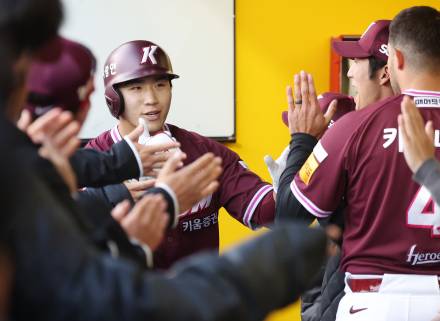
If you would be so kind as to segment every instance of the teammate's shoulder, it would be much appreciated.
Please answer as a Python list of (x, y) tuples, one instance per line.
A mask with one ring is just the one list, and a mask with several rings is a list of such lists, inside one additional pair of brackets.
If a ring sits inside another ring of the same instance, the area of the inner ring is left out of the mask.
[(100, 134), (96, 137), (94, 138), (89, 140), (85, 147), (94, 149), (102, 151), (106, 151), (106, 150), (110, 149), (113, 142), (111, 135), (111, 130), (107, 130)]
[(195, 132), (183, 129), (171, 124), (167, 124), (168, 127), (172, 135), (177, 141), (181, 143), (183, 148), (189, 148), (191, 145), (191, 149), (196, 149), (200, 152), (213, 152), (214, 154), (221, 155), (224, 157), (227, 155), (235, 155), (235, 153), (222, 144), (218, 142), (213, 139), (206, 137)]
[(396, 96), (391, 96), (373, 103), (359, 111), (361, 113), (358, 115), (366, 115), (375, 114), (373, 113), (389, 110), (390, 107), (396, 106), (400, 106), (400, 104), (403, 98), (403, 95), (394, 95)]
[(180, 127), (174, 125), (168, 124), (167, 125), (173, 137), (174, 137), (178, 140), (176, 141), (188, 140), (192, 142), (193, 144), (208, 145), (212, 145), (224, 147), (224, 146), (213, 139), (211, 138), (206, 137), (196, 132), (180, 128)]
[(171, 124), (166, 124), (172, 135), (174, 137), (179, 141), (183, 139), (189, 139), (195, 142), (198, 142), (206, 140), (207, 138), (195, 132), (187, 130)]

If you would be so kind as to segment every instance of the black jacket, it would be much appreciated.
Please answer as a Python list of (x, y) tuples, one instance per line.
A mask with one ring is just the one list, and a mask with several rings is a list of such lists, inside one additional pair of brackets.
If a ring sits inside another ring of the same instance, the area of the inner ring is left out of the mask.
[[(340, 300), (344, 294), (344, 273), (339, 270), (340, 255), (330, 258), (315, 277), (315, 281), (311, 288), (307, 290), (302, 297), (301, 314), (302, 321), (334, 321)], [(290, 143), (290, 150), (287, 161), (285, 170), (280, 177), (280, 183), (277, 195), (276, 222), (279, 224), (288, 219), (293, 219), (310, 223), (317, 218), (309, 213), (295, 197), (291, 191), (290, 185), (297, 173), (308, 158), (317, 142), (316, 138), (310, 135), (302, 133), (294, 133)], [(341, 203), (338, 209), (330, 218), (324, 219), (318, 219), (319, 224), (324, 227), (330, 224), (336, 224), (343, 230), (343, 212), (345, 204)]]
[[(104, 320), (108, 321), (117, 320), (263, 320), (270, 311), (293, 302), (305, 288), (322, 263), (326, 246), (325, 235), (320, 231), (301, 226), (288, 224), (243, 245), (219, 258), (216, 253), (194, 256), (180, 263), (168, 273), (162, 274), (147, 271), (128, 260), (114, 258), (95, 247), (86, 234), (86, 229), (62, 202), (63, 198), (55, 194), (21, 158), (15, 153), (18, 142), (5, 139), (9, 135), (0, 135), (0, 144), (9, 150), (8, 157), (0, 158), (0, 177), (5, 185), (10, 187), (0, 197), (4, 207), (0, 215), (1, 222), (0, 229), (1, 239), (10, 251), (15, 270), (11, 299), (10, 319), (18, 321), (23, 320)], [(4, 124), (0, 124), (1, 132), (5, 132)]]

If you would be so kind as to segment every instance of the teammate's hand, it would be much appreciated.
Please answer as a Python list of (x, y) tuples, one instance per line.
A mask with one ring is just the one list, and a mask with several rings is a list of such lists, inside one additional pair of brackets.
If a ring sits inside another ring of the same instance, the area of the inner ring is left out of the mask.
[(319, 105), (312, 76), (303, 71), (299, 74), (294, 74), (294, 96), (291, 86), (287, 86), (287, 99), (289, 107), (288, 111), (289, 129), (291, 134), (296, 133), (304, 133), (309, 134), (319, 139), (323, 135), (336, 111), (337, 100), (332, 101), (326, 113), (323, 114)]
[(30, 112), (26, 109), (23, 109), (20, 116), (19, 120), (17, 122), (17, 128), (26, 133), (27, 129), (32, 122), (32, 116)]
[(290, 146), (287, 146), (283, 151), (279, 157), (275, 160), (269, 155), (265, 155), (264, 157), (264, 161), (267, 167), (269, 172), (272, 179), (272, 184), (275, 192), (279, 191), (278, 190), (280, 177), (286, 167), (286, 163), (288, 155), (290, 151)]
[(407, 163), (413, 173), (415, 173), (423, 163), (427, 160), (435, 157), (435, 150), (433, 142), (434, 140), (434, 130), (432, 121), (428, 121), (425, 126), (421, 115), (414, 103), (408, 96), (405, 96), (401, 104), (401, 108), (402, 114), (398, 115), (399, 132), (403, 141), (403, 152)]
[(139, 124), (127, 137), (132, 141), (134, 145), (137, 150), (141, 160), (143, 168), (144, 176), (156, 177), (159, 170), (163, 167), (165, 162), (170, 158), (173, 152), (169, 152), (169, 150), (180, 147), (180, 144), (177, 142), (171, 142), (173, 141), (151, 145), (145, 145), (137, 143), (140, 136), (144, 130), (143, 124)]
[(80, 141), (77, 136), (80, 129), (79, 123), (74, 120), (71, 112), (67, 111), (63, 111), (59, 108), (54, 108), (31, 123), (22, 122), (21, 128), (25, 130), (28, 135), (34, 143), (42, 145), (38, 153), (43, 157), (51, 161), (69, 188), (72, 194), (77, 191), (77, 183), (75, 174), (70, 164), (69, 159), (80, 145)]
[(169, 218), (166, 212), (166, 203), (161, 195), (145, 195), (130, 211), (130, 203), (126, 201), (119, 203), (112, 211), (112, 216), (122, 227), (129, 237), (147, 245), (153, 251), (158, 247), (162, 240), (168, 223)]
[(126, 187), (130, 193), (132, 199), (136, 202), (140, 199), (149, 188), (153, 187), (156, 181), (155, 179), (146, 179), (148, 180), (143, 180), (139, 181), (135, 180), (130, 180), (126, 181), (123, 183)]
[(172, 189), (176, 195), (179, 205), (180, 213), (184, 212), (189, 209), (200, 200), (214, 192), (219, 186), (217, 179), (220, 175), (222, 171), (221, 162), (221, 158), (215, 156), (211, 153), (207, 153), (202, 156), (192, 163), (176, 171), (178, 167), (183, 165), (182, 161), (187, 156), (183, 153), (177, 152), (167, 161), (157, 177), (157, 183), (164, 183)]

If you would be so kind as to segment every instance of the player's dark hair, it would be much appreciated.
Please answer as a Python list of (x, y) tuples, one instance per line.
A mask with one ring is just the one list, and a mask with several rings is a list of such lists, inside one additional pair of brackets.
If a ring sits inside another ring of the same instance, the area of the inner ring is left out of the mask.
[(406, 58), (411, 66), (420, 69), (435, 71), (440, 70), (440, 12), (432, 7), (424, 6), (415, 6), (401, 11), (393, 20), (390, 26), (390, 32), (389, 41), (392, 46), (404, 52)]
[(0, 104), (4, 105), (13, 89), (19, 83), (23, 83), (22, 77), (16, 77), (16, 73), (11, 68), (21, 54), (27, 52), (32, 53), (56, 35), (57, 32), (63, 18), (62, 6), (59, 0), (0, 0), (0, 59), (1, 63), (0, 72)]
[[(11, 46), (18, 55), (27, 50), (32, 51), (38, 48), (50, 39), (56, 35), (59, 27), (63, 18), (62, 6), (59, 0), (0, 0), (0, 36), (7, 41), (7, 46)], [(2, 46), (6, 45), (2, 42)]]
[(384, 66), (388, 63), (384, 61), (373, 56), (371, 56), (368, 58), (369, 62), (369, 78), (370, 80), (374, 78), (376, 74), (377, 71), (384, 67)]

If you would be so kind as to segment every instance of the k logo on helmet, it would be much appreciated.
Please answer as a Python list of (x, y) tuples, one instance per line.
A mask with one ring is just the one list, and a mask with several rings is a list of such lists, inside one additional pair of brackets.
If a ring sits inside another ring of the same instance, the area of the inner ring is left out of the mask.
[(152, 64), (157, 64), (157, 61), (154, 55), (158, 47), (159, 46), (150, 46), (148, 47), (144, 47), (143, 50), (143, 57), (141, 63), (142, 64), (143, 64), (147, 63), (148, 59), (150, 60)]

